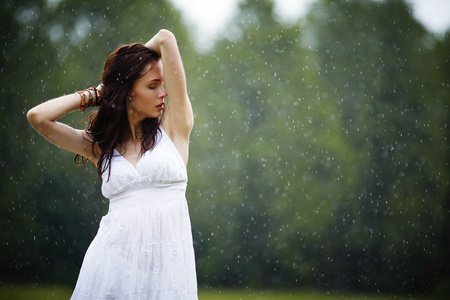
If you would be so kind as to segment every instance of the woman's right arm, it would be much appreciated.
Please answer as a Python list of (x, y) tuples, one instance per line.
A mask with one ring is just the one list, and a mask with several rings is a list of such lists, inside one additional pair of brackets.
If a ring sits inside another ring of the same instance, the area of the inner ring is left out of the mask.
[[(47, 139), (54, 144), (62, 148), (85, 157), (96, 163), (97, 161), (92, 151), (92, 145), (90, 141), (91, 140), (84, 130), (79, 130), (65, 124), (57, 121), (61, 117), (80, 108), (81, 102), (81, 98), (79, 94), (75, 93), (74, 94), (66, 95), (43, 103), (29, 110), (27, 114), (27, 119), (34, 128)], [(88, 93), (94, 94), (94, 92), (85, 91), (85, 95), (89, 97)]]

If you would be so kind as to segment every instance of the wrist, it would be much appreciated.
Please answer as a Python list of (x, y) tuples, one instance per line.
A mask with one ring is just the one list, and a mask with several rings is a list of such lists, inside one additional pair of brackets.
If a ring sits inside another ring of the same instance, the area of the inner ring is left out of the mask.
[(84, 111), (86, 108), (90, 107), (94, 107), (99, 105), (102, 97), (101, 96), (100, 91), (95, 87), (90, 87), (90, 88), (83, 90), (77, 91), (76, 94), (78, 94), (80, 98), (80, 111)]

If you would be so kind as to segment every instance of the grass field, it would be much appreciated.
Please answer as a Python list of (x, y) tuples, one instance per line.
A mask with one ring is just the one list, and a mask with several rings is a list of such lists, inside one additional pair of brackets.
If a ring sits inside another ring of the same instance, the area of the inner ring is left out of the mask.
[[(379, 300), (396, 299), (398, 300), (415, 299), (406, 297), (395, 297), (376, 295), (340, 294), (328, 294), (324, 292), (316, 291), (290, 291), (286, 290), (276, 291), (257, 291), (237, 290), (215, 289), (199, 289), (199, 300), (277, 300), (290, 299), (313, 300), (341, 300), (345, 299), (352, 300)], [(69, 299), (72, 292), (72, 288), (63, 286), (41, 285), (36, 286), (30, 285), (20, 285), (2, 284), (0, 287), (0, 299), (24, 300)]]

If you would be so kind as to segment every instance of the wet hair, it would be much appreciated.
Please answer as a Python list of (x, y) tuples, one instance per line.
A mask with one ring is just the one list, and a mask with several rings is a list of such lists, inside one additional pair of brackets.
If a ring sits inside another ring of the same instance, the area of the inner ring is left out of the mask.
[[(127, 99), (131, 89), (135, 81), (144, 75), (142, 70), (150, 63), (158, 61), (160, 57), (155, 51), (149, 49), (140, 43), (136, 43), (128, 45), (123, 45), (110, 54), (105, 63), (102, 75), (102, 82), (104, 85), (102, 95), (102, 101), (98, 109), (92, 113), (88, 118), (88, 124), (85, 130), (92, 142), (92, 152), (98, 160), (97, 165), (99, 179), (105, 171), (109, 169), (108, 178), (110, 174), (110, 167), (115, 148), (120, 145), (123, 145), (122, 136), (128, 125), (127, 106)], [(160, 118), (147, 118), (141, 121), (142, 135), (141, 154), (153, 148), (156, 142), (156, 137), (160, 129)], [(80, 155), (76, 155), (74, 160), (77, 165), (85, 165), (89, 159)]]

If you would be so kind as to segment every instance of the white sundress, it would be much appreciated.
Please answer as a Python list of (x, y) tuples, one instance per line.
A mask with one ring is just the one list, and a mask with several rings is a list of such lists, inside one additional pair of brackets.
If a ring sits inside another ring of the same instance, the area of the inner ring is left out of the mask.
[(135, 167), (115, 150), (111, 163), (111, 173), (108, 181), (108, 170), (104, 173), (101, 193), (110, 200), (109, 211), (101, 220), (98, 232), (89, 247), (84, 258), (76, 286), (71, 299), (163, 299), (170, 300), (181, 299), (186, 300), (197, 299), (197, 283), (192, 235), (187, 202), (185, 196), (187, 181), (187, 172), (181, 156), (167, 134), (161, 129), (155, 147), (143, 155)]

